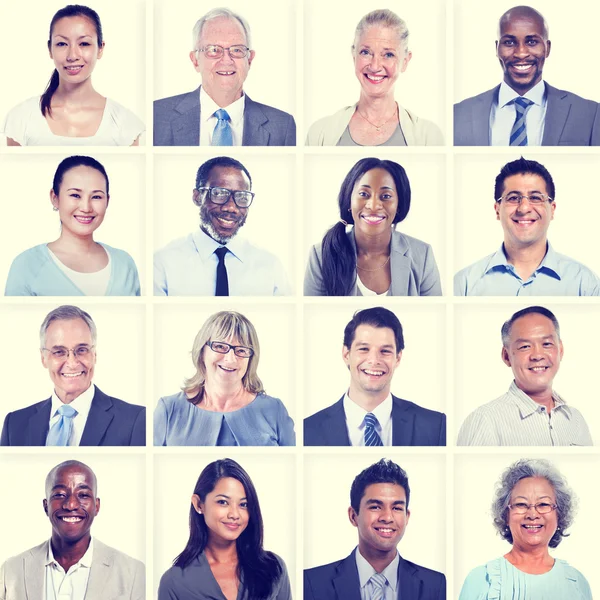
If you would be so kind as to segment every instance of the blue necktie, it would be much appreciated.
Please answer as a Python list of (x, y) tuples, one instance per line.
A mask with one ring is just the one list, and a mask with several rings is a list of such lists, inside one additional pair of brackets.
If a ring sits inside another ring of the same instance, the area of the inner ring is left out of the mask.
[(232, 130), (230, 124), (230, 117), (226, 110), (220, 109), (215, 111), (214, 115), (218, 120), (213, 132), (211, 145), (216, 146), (233, 146), (233, 139)]
[(364, 440), (365, 438), (365, 446), (383, 446), (382, 440), (376, 430), (376, 426), (378, 425), (378, 421), (376, 417), (371, 413), (367, 413), (364, 419), (365, 425)]
[(387, 583), (386, 577), (381, 573), (376, 573), (372, 575), (369, 581), (373, 584), (374, 590), (370, 600), (382, 600), (384, 596), (385, 592), (385, 587)]
[(62, 404), (57, 411), (60, 417), (49, 430), (46, 442), (46, 446), (67, 446), (73, 427), (73, 418), (79, 413), (68, 404)]
[(511, 131), (510, 138), (510, 146), (527, 146), (528, 144), (526, 125), (526, 116), (528, 109), (534, 104), (531, 100), (519, 96), (514, 101), (516, 112), (515, 122)]

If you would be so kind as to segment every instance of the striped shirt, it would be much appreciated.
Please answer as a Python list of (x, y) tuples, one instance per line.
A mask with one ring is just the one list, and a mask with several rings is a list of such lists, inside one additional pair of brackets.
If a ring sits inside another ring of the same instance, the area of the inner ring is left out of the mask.
[(507, 393), (477, 409), (467, 417), (460, 430), (457, 445), (462, 446), (583, 446), (594, 445), (588, 427), (580, 412), (566, 403), (555, 391), (552, 395), (555, 405), (548, 415), (546, 407), (539, 405), (520, 389), (513, 380)]

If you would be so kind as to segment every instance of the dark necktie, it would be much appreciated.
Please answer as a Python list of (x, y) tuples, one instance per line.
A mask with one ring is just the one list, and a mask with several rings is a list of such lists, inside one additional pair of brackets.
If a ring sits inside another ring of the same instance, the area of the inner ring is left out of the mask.
[(378, 423), (376, 416), (371, 413), (367, 413), (364, 419), (365, 425), (364, 438), (365, 442), (365, 446), (383, 446), (382, 440), (376, 430), (376, 426)]
[(516, 112), (515, 122), (511, 131), (510, 138), (510, 146), (527, 146), (528, 144), (526, 125), (526, 115), (533, 102), (527, 98), (517, 97), (514, 101)]
[(229, 296), (229, 289), (227, 272), (225, 264), (225, 256), (229, 250), (225, 247), (219, 247), (214, 252), (218, 258), (218, 263), (216, 271), (216, 281), (215, 296)]

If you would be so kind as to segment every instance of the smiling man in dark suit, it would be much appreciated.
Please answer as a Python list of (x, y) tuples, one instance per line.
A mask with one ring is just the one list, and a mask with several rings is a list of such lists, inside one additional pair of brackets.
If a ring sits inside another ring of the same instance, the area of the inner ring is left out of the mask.
[(446, 442), (446, 419), (444, 414), (423, 408), (411, 402), (393, 396), (390, 391), (393, 374), (400, 363), (404, 342), (402, 326), (395, 314), (381, 306), (357, 311), (345, 329), (342, 355), (350, 373), (350, 385), (348, 391), (339, 401), (304, 420), (304, 446), (443, 446)]
[(361, 472), (354, 480), (350, 494), (351, 505), (348, 511), (350, 521), (358, 533), (358, 547), (345, 559), (304, 571), (304, 600), (389, 600), (398, 598), (402, 600), (446, 600), (446, 583), (444, 574), (420, 566), (406, 560), (398, 553), (397, 546), (403, 536), (410, 517), (409, 505), (410, 489), (406, 472), (398, 465), (389, 460), (383, 459)]
[(46, 400), (8, 414), (5, 419), (1, 437), (0, 446), (145, 446), (145, 408), (106, 395), (92, 383), (96, 361), (96, 327), (90, 315), (76, 306), (63, 305), (50, 312), (44, 320), (40, 329), (40, 349), (42, 365), (47, 368), (53, 384), (53, 395)]
[(542, 79), (543, 66), (550, 53), (551, 45), (548, 35), (548, 26), (543, 16), (530, 6), (517, 6), (504, 13), (500, 19), (496, 51), (504, 75), (503, 82), (493, 89), (458, 103), (454, 108), (454, 145), (459, 146), (553, 146), (560, 145), (581, 146), (600, 145), (600, 107), (597, 102), (585, 99), (573, 93), (552, 87)]
[(291, 115), (270, 106), (253, 101), (243, 91), (243, 86), (255, 56), (255, 51), (251, 49), (250, 31), (248, 23), (240, 16), (225, 8), (219, 8), (210, 11), (196, 22), (193, 32), (193, 48), (189, 56), (195, 70), (201, 74), (202, 86), (191, 92), (154, 101), (154, 146), (294, 146), (296, 141), (295, 121)]

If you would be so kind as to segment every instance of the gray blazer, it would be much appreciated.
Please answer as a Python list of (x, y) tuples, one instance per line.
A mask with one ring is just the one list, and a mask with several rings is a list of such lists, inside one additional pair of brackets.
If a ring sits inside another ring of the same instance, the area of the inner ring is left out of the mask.
[[(593, 146), (600, 145), (600, 106), (597, 102), (585, 99), (570, 92), (557, 89), (546, 83), (547, 106), (542, 143), (543, 146)], [(490, 131), (489, 122), (492, 105), (498, 98), (499, 86), (454, 105), (454, 146), (490, 146)]]
[[(154, 101), (154, 146), (198, 146), (200, 131), (200, 87), (191, 92)], [(245, 99), (244, 122), (242, 146), (294, 146), (296, 142), (296, 127), (294, 119), (290, 114), (269, 106), (254, 101), (246, 94)]]
[[(143, 563), (125, 554), (106, 545), (94, 538), (93, 556), (85, 599), (90, 600), (145, 600), (145, 569)], [(0, 568), (0, 600), (38, 600), (45, 597), (45, 563), (47, 554), (48, 540), (41, 544), (7, 560)]]
[[(390, 264), (391, 270), (391, 283), (390, 296), (441, 296), (442, 292), (439, 273), (431, 245), (397, 231), (392, 231)], [(322, 242), (312, 247), (310, 253), (304, 281), (304, 296), (325, 296), (325, 289), (322, 272)], [(360, 295), (355, 276), (352, 290), (349, 295), (356, 296)], [(356, 244), (353, 229), (347, 233), (356, 254)]]

